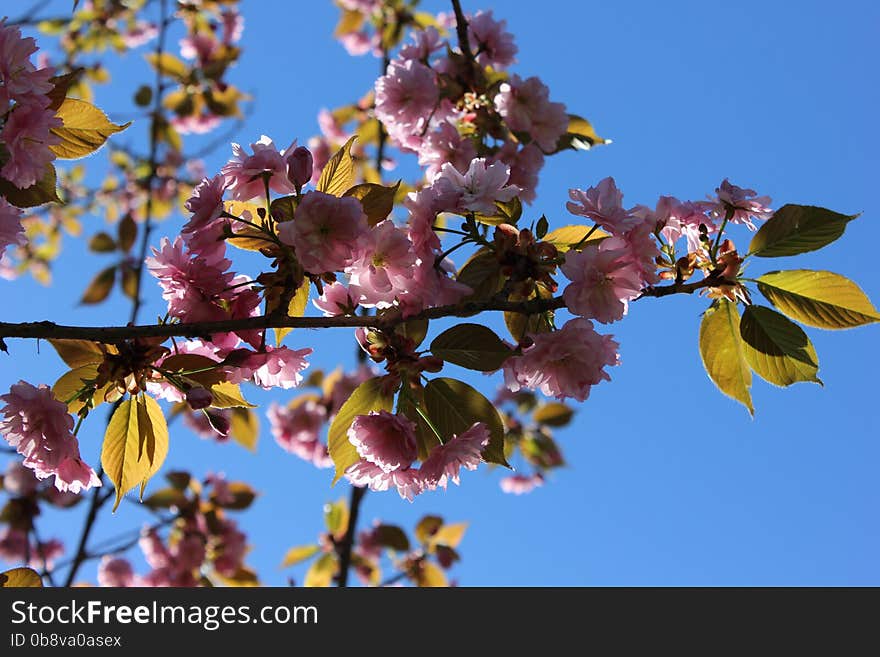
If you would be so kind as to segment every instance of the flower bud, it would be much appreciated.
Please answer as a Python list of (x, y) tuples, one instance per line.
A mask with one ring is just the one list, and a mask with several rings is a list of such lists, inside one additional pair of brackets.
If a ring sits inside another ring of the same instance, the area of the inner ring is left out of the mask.
[(288, 179), (299, 189), (311, 180), (313, 169), (313, 158), (311, 153), (307, 148), (300, 146), (295, 149), (287, 159), (288, 167)]
[(212, 396), (210, 391), (202, 387), (193, 387), (186, 391), (186, 400), (192, 410), (198, 410), (206, 408), (210, 406), (213, 400)]

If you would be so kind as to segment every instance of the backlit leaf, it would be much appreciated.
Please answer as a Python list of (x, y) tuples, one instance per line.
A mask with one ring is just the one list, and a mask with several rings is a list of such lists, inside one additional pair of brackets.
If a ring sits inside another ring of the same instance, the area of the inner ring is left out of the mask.
[(99, 272), (91, 281), (82, 296), (80, 303), (88, 305), (101, 303), (109, 296), (115, 282), (116, 270), (116, 266), (111, 266)]
[(844, 232), (847, 224), (859, 215), (845, 215), (819, 207), (788, 204), (776, 211), (760, 228), (754, 236), (749, 247), (749, 253), (762, 257), (777, 257), (795, 255), (819, 249), (839, 238)]
[(239, 407), (252, 408), (257, 407), (243, 398), (240, 388), (238, 385), (223, 381), (209, 387), (213, 398), (211, 406), (220, 409)]
[(303, 546), (296, 546), (289, 549), (284, 557), (280, 567), (285, 568), (292, 566), (307, 560), (319, 552), (321, 548), (317, 545), (305, 545)]
[[(544, 236), (544, 241), (552, 243), (559, 252), (563, 253), (573, 248), (581, 249), (584, 245), (596, 242), (606, 238), (610, 235), (600, 229), (584, 225), (567, 225), (551, 231)], [(585, 239), (588, 234), (589, 238)]]
[(786, 386), (802, 381), (821, 383), (817, 376), (818, 360), (814, 347), (802, 329), (779, 313), (766, 307), (751, 305), (743, 313), (740, 325), (740, 333), (743, 339), (745, 358), (753, 370), (760, 376), (769, 382), (779, 386)]
[(701, 322), (699, 338), (700, 355), (707, 373), (716, 386), (726, 395), (742, 403), (754, 416), (754, 409), (750, 392), (752, 381), (751, 371), (745, 357), (744, 347), (740, 333), (740, 316), (736, 304), (726, 299), (722, 298), (706, 311)]
[(399, 181), (395, 186), (387, 186), (371, 183), (363, 183), (352, 187), (345, 192), (343, 196), (351, 196), (360, 200), (369, 225), (373, 226), (387, 218), (393, 209), (395, 196), (400, 185)]
[(478, 324), (462, 323), (454, 326), (437, 336), (431, 343), (431, 352), (436, 356), (444, 360), (462, 367), (478, 371), (489, 372), (499, 369), (513, 351), (488, 327)]
[(259, 436), (259, 416), (248, 408), (235, 407), (230, 409), (231, 414), (230, 421), (230, 434), (236, 442), (251, 451), (255, 451)]
[(352, 137), (346, 143), (327, 163), (323, 169), (316, 187), (318, 191), (340, 197), (355, 184), (355, 169), (354, 162), (350, 150), (356, 137)]
[(37, 588), (43, 586), (41, 577), (35, 570), (25, 567), (19, 567), (0, 573), (0, 588)]
[(63, 126), (55, 128), (49, 130), (61, 139), (60, 143), (49, 146), (50, 150), (60, 159), (75, 159), (87, 156), (102, 147), (110, 136), (126, 129), (130, 124), (119, 125), (112, 123), (102, 111), (88, 102), (67, 97), (55, 114), (63, 121)]
[(538, 407), (534, 412), (532, 417), (534, 421), (548, 426), (557, 427), (565, 426), (569, 424), (574, 412), (572, 408), (561, 402), (548, 402)]

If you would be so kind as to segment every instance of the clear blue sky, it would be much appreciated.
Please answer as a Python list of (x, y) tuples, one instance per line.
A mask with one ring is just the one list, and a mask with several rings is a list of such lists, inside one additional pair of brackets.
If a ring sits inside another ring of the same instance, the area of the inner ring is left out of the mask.
[[(553, 474), (547, 486), (523, 498), (504, 495), (498, 488), (498, 473), (466, 473), (462, 488), (420, 496), (412, 506), (392, 494), (368, 494), (362, 516), (410, 526), (424, 513), (438, 513), (451, 520), (471, 522), (455, 574), (463, 585), (767, 585), (880, 584), (877, 467), (880, 456), (876, 386), (878, 326), (843, 332), (809, 331), (820, 357), (825, 389), (803, 383), (785, 391), (755, 382), (756, 420), (715, 390), (703, 372), (696, 347), (701, 298), (638, 301), (626, 320), (613, 326), (624, 362), (580, 409), (575, 424), (558, 434), (570, 466)], [(494, 3), (518, 38), (520, 75), (540, 75), (570, 110), (588, 117), (614, 144), (586, 154), (570, 153), (548, 160), (533, 212), (560, 226), (569, 222), (564, 206), (568, 187), (585, 187), (613, 174), (630, 202), (652, 204), (660, 193), (699, 199), (725, 178), (772, 196), (776, 206), (789, 202), (822, 205), (846, 213), (864, 212), (839, 242), (794, 264), (849, 275), (880, 303), (875, 234), (880, 208), (876, 193), (880, 136), (875, 119), (880, 96), (876, 82), (880, 6), (872, 2), (767, 2), (548, 1)], [(358, 98), (376, 76), (377, 61), (351, 58), (330, 37), (338, 12), (330, 2), (244, 1), (246, 55), (232, 78), (256, 96), (256, 110), (239, 139), (252, 142), (264, 132), (283, 144), (316, 133), (315, 112)], [(229, 478), (249, 480), (263, 495), (241, 519), (255, 547), (249, 558), (266, 583), (283, 584), (288, 573), (301, 580), (302, 569), (282, 572), (277, 567), (286, 547), (311, 541), (321, 528), (321, 504), (347, 494), (345, 487), (329, 488), (330, 477), (280, 450), (265, 431), (256, 456), (234, 445), (214, 446), (176, 426), (166, 467), (224, 471)], [(70, 323), (118, 323), (126, 303), (118, 295), (96, 311), (74, 305), (98, 261), (70, 240), (49, 290), (28, 279), (1, 283), (6, 320), (52, 319)], [(63, 370), (49, 347), (10, 340), (10, 357), (0, 356), (0, 389), (19, 379), (51, 383)], [(124, 109), (145, 68), (138, 54), (114, 65), (114, 85), (99, 89), (98, 103), (109, 110)], [(335, 354), (349, 352), (349, 334), (292, 333), (290, 346), (315, 346), (314, 366), (333, 366)], [(138, 525), (147, 515), (127, 504), (114, 517), (102, 516), (96, 536), (108, 536)], [(80, 512), (44, 515), (42, 534), (62, 534), (70, 544)], [(84, 458), (97, 464), (102, 427), (98, 417), (81, 437)], [(178, 217), (161, 226), (155, 235), (175, 234), (182, 222)], [(754, 263), (754, 272), (787, 267), (780, 261)], [(124, 137), (138, 144), (146, 129), (135, 125)], [(161, 311), (157, 289), (143, 319)], [(227, 156), (223, 151), (207, 163), (215, 171)], [(463, 375), (490, 391), (489, 380)], [(284, 396), (250, 393), (261, 402)], [(477, 0), (465, 0), (466, 10), (478, 10)], [(101, 228), (85, 220), (88, 235)], [(94, 580), (94, 564), (82, 572)]]

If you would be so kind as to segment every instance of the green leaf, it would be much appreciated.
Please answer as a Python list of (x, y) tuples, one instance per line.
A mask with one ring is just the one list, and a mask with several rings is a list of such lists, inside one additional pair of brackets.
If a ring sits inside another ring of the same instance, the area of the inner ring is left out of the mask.
[(443, 518), (435, 515), (426, 515), (420, 519), (415, 528), (415, 534), (418, 541), (422, 544), (428, 544), (433, 534), (437, 532), (443, 524)]
[[(514, 341), (519, 343), (526, 334), (533, 334), (549, 332), (552, 326), (550, 319), (553, 314), (551, 310), (547, 312), (530, 315), (517, 312), (504, 312), (505, 323)], [(530, 298), (550, 299), (554, 295), (542, 285), (537, 285), (535, 293)], [(510, 301), (521, 301), (525, 300), (519, 295), (512, 294), (509, 298)]]
[(398, 552), (407, 552), (410, 548), (410, 542), (405, 532), (399, 526), (382, 524), (374, 528), (374, 535), (379, 545), (392, 549)]
[(290, 548), (285, 555), (280, 567), (285, 568), (292, 566), (307, 560), (319, 552), (321, 548), (317, 545), (305, 545)]
[(740, 332), (744, 345), (744, 355), (751, 368), (760, 376), (769, 382), (782, 387), (803, 381), (822, 383), (817, 377), (818, 361), (815, 349), (802, 329), (779, 313), (767, 307), (752, 305), (747, 307), (741, 318)]
[[(68, 404), (68, 411), (75, 414), (81, 409), (83, 402), (77, 399), (73, 399), (86, 385), (85, 381), (92, 381), (96, 379), (98, 371), (98, 363), (88, 363), (88, 364), (72, 369), (60, 377), (55, 383), (52, 388), (52, 394), (59, 401)], [(103, 401), (99, 397), (98, 402)]]
[(103, 468), (116, 488), (116, 497), (113, 509), (115, 511), (124, 495), (136, 486), (141, 484), (141, 496), (145, 484), (161, 466), (167, 454), (169, 437), (164, 415), (155, 400), (148, 396), (143, 395), (123, 401), (113, 414), (107, 428), (104, 439), (101, 458)]
[(81, 304), (89, 305), (101, 303), (109, 296), (115, 282), (116, 270), (116, 266), (111, 266), (99, 272), (91, 281), (85, 291), (80, 301)]
[(491, 372), (500, 368), (504, 362), (511, 354), (512, 350), (489, 328), (478, 324), (463, 323), (452, 327), (439, 335), (432, 341), (430, 349), (434, 355), (444, 360), (468, 369), (485, 372)]
[(429, 319), (417, 318), (400, 323), (395, 328), (395, 332), (408, 338), (413, 341), (413, 348), (418, 347), (424, 340), (427, 334), (429, 323)]
[(340, 197), (353, 186), (355, 179), (355, 169), (354, 162), (350, 150), (356, 137), (352, 137), (346, 143), (327, 163), (323, 169), (316, 187), (317, 191)]
[(173, 507), (183, 507), (187, 502), (186, 496), (182, 491), (177, 488), (169, 486), (158, 490), (143, 500), (144, 505), (152, 509), (169, 509)]
[(538, 407), (534, 412), (532, 417), (534, 421), (547, 426), (556, 427), (561, 427), (569, 424), (573, 416), (574, 410), (562, 402), (548, 402)]
[(737, 305), (722, 297), (706, 311), (701, 322), (699, 338), (699, 348), (702, 361), (709, 377), (724, 394), (740, 402), (754, 415), (754, 409), (750, 392), (752, 377), (744, 352), (744, 347), (740, 333), (740, 317)]
[(757, 280), (759, 290), (776, 308), (789, 317), (810, 326), (827, 329), (845, 329), (880, 321), (880, 316), (868, 297), (855, 283), (840, 275), (827, 271), (794, 270), (769, 272)]
[(117, 228), (117, 232), (119, 247), (123, 252), (129, 252), (136, 241), (137, 233), (137, 225), (130, 213), (127, 213), (120, 221)]
[(210, 389), (213, 399), (211, 406), (220, 409), (239, 407), (252, 408), (257, 407), (243, 398), (239, 385), (232, 384), (227, 382), (221, 382), (211, 386)]
[(303, 586), (308, 587), (329, 587), (339, 568), (338, 562), (335, 553), (329, 552), (322, 555), (313, 563), (307, 572), (303, 582)]
[(235, 510), (244, 510), (250, 507), (258, 494), (251, 486), (244, 482), (235, 481), (228, 484), (228, 490), (231, 495), (232, 499), (221, 503), (212, 493), (211, 501), (218, 506), (226, 509)]
[(387, 390), (387, 380), (382, 377), (374, 377), (360, 384), (338, 411), (329, 429), (328, 436), (328, 449), (335, 466), (334, 484), (342, 477), (346, 469), (360, 460), (355, 448), (348, 440), (347, 432), (356, 416), (368, 414), (372, 411), (384, 410), (389, 412), (393, 409), (394, 397), (394, 392)]
[(478, 222), (489, 225), (498, 225), (505, 223), (515, 225), (521, 217), (522, 213), (522, 204), (519, 197), (514, 197), (509, 201), (495, 201), (496, 211), (493, 215), (475, 214), (475, 218)]
[(504, 280), (500, 270), (500, 264), (494, 253), (490, 249), (483, 248), (471, 256), (460, 269), (457, 276), (457, 281), (471, 288), (473, 292), (466, 300), (478, 301), (490, 299), (502, 289)]
[(107, 253), (115, 251), (117, 247), (115, 240), (108, 234), (104, 231), (97, 233), (90, 238), (88, 245), (89, 250), (98, 253)]
[(43, 586), (41, 577), (35, 570), (25, 567), (19, 567), (0, 573), (0, 588), (37, 588)]
[(387, 186), (371, 183), (364, 183), (356, 185), (347, 190), (343, 196), (350, 196), (360, 200), (370, 226), (374, 226), (388, 217), (393, 208), (396, 194), (401, 184), (399, 180), (395, 186)]
[(259, 418), (256, 413), (247, 408), (237, 407), (231, 408), (230, 427), (230, 434), (234, 441), (251, 451), (255, 451), (259, 436)]
[(0, 178), (0, 197), (4, 198), (10, 203), (20, 208), (30, 208), (53, 202), (60, 203), (61, 199), (57, 195), (56, 185), (57, 181), (55, 167), (51, 164), (47, 164), (43, 177), (33, 185), (25, 189), (21, 189), (4, 179)]
[(185, 81), (189, 74), (189, 67), (181, 60), (175, 56), (167, 52), (160, 53), (162, 54), (152, 53), (145, 54), (145, 58), (154, 69), (162, 74), (173, 78), (181, 82)]
[(348, 528), (349, 518), (349, 511), (347, 503), (344, 499), (340, 499), (335, 502), (324, 505), (324, 515), (325, 525), (327, 529), (335, 538), (340, 539), (344, 536)]
[(842, 236), (848, 223), (860, 215), (845, 215), (819, 207), (788, 204), (779, 209), (760, 228), (754, 236), (749, 247), (750, 254), (762, 257), (778, 257), (795, 255), (820, 249)]
[(441, 434), (445, 443), (454, 436), (464, 432), (477, 422), (483, 422), (488, 426), (490, 441), (481, 454), (486, 462), (509, 466), (504, 456), (504, 429), (502, 420), (495, 406), (479, 392), (464, 382), (449, 378), (437, 378), (430, 381), (425, 387), (425, 404), (428, 415)]
[[(544, 241), (552, 243), (559, 252), (563, 253), (574, 248), (581, 250), (583, 246), (602, 240), (610, 236), (599, 228), (583, 225), (568, 225), (556, 229), (548, 233), (543, 237)], [(589, 234), (589, 239), (583, 239)]]
[(298, 202), (296, 196), (290, 195), (277, 198), (272, 201), (270, 205), (270, 212), (272, 217), (278, 222), (290, 221), (294, 218), (295, 212)]
[(434, 587), (441, 588), (448, 587), (448, 581), (446, 576), (442, 569), (432, 562), (424, 560), (420, 563), (415, 576), (418, 587)]
[(50, 131), (61, 139), (60, 143), (50, 146), (50, 150), (60, 159), (77, 159), (88, 155), (101, 148), (110, 136), (126, 129), (130, 124), (119, 125), (113, 124), (101, 110), (87, 102), (67, 97), (55, 115), (63, 121), (63, 127), (49, 129)]

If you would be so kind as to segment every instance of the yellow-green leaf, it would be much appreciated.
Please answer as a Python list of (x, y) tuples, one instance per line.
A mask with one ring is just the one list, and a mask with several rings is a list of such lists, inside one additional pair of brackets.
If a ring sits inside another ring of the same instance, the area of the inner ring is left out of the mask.
[(106, 299), (112, 290), (115, 281), (116, 271), (116, 266), (111, 266), (98, 273), (92, 280), (86, 289), (80, 301), (81, 304), (91, 305), (100, 303)]
[(443, 525), (443, 518), (435, 515), (426, 515), (420, 519), (415, 528), (415, 534), (418, 541), (423, 544), (427, 544), (430, 540), (431, 536)]
[(286, 568), (302, 562), (312, 557), (320, 551), (320, 547), (317, 545), (306, 545), (302, 546), (296, 546), (289, 549), (285, 555), (281, 564), (280, 568)]
[[(50, 343), (64, 362), (71, 368), (75, 368), (92, 363), (100, 363), (103, 359), (103, 354), (98, 345), (92, 342), (83, 340), (65, 340), (49, 339)], [(112, 348), (109, 353), (116, 353), (116, 349)]]
[(224, 381), (209, 387), (213, 398), (212, 407), (221, 409), (238, 407), (253, 408), (257, 407), (243, 398), (239, 385), (229, 383)]
[(329, 587), (338, 571), (339, 567), (335, 553), (329, 552), (321, 555), (310, 567), (306, 574), (303, 582), (303, 586), (308, 587)]
[(501, 273), (499, 260), (491, 250), (483, 248), (472, 255), (464, 264), (458, 272), (457, 281), (471, 288), (472, 292), (466, 299), (475, 301), (488, 300), (497, 294), (503, 288), (504, 278)]
[(453, 524), (443, 524), (431, 537), (428, 543), (432, 546), (443, 545), (452, 548), (456, 548), (460, 543), (468, 526), (468, 523), (455, 523)]
[(350, 151), (356, 137), (352, 137), (346, 143), (327, 163), (323, 169), (315, 189), (319, 191), (339, 197), (352, 187), (355, 181), (355, 165)]
[(437, 336), (431, 343), (431, 352), (436, 356), (444, 360), (462, 367), (478, 371), (489, 372), (499, 369), (513, 351), (488, 327), (478, 324), (462, 323), (454, 326)]
[(802, 329), (781, 314), (767, 307), (752, 305), (746, 308), (741, 318), (740, 333), (743, 340), (744, 355), (751, 368), (760, 376), (769, 382), (782, 387), (803, 381), (822, 383), (817, 376), (818, 368), (818, 357), (812, 344)]
[(361, 460), (355, 449), (348, 439), (347, 432), (356, 416), (361, 415), (366, 415), (373, 411), (385, 410), (390, 412), (393, 408), (394, 392), (387, 389), (387, 380), (382, 377), (374, 377), (360, 384), (342, 406), (336, 415), (329, 429), (328, 438), (328, 449), (335, 466), (334, 484), (343, 476), (346, 469)]
[(19, 567), (0, 573), (0, 588), (35, 588), (43, 586), (42, 579), (38, 573), (31, 568), (23, 567)]
[(561, 402), (548, 402), (538, 407), (534, 412), (532, 417), (534, 421), (548, 426), (557, 427), (565, 426), (569, 424), (574, 412), (572, 408)]
[(345, 192), (343, 196), (351, 196), (360, 200), (369, 225), (373, 226), (387, 218), (393, 209), (395, 197), (400, 186), (400, 181), (396, 185), (388, 187), (380, 184), (368, 183), (363, 183), (352, 187)]
[(481, 454), (485, 461), (509, 467), (504, 455), (504, 429), (502, 420), (494, 404), (479, 392), (464, 382), (449, 378), (437, 378), (430, 381), (425, 387), (425, 404), (428, 416), (440, 432), (444, 442), (468, 430), (475, 422), (485, 423), (490, 433), (490, 441)]
[(749, 253), (762, 257), (777, 257), (795, 255), (819, 249), (839, 238), (844, 232), (848, 223), (859, 215), (845, 215), (819, 207), (788, 204), (776, 211), (760, 228), (754, 236), (749, 247)]
[[(300, 317), (304, 316), (307, 308), (311, 288), (310, 282), (306, 279), (296, 291), (289, 303), (287, 314), (288, 317)], [(275, 328), (276, 345), (280, 345), (285, 337), (294, 329), (291, 328)]]
[(543, 241), (549, 242), (553, 244), (559, 252), (563, 253), (573, 248), (579, 249), (588, 244), (602, 240), (610, 236), (599, 228), (583, 225), (567, 225), (551, 231), (544, 236)]
[(60, 159), (77, 159), (88, 155), (101, 148), (110, 136), (126, 129), (130, 124), (119, 125), (112, 123), (100, 109), (85, 101), (67, 97), (55, 114), (62, 120), (63, 126), (49, 130), (61, 139), (60, 143), (50, 146), (50, 150)]
[(556, 147), (556, 151), (567, 149), (582, 150), (589, 150), (592, 146), (611, 143), (611, 141), (598, 136), (590, 122), (582, 117), (571, 114), (569, 116), (569, 124), (566, 132), (559, 140)]
[[(68, 411), (75, 414), (81, 409), (83, 402), (75, 398), (86, 385), (85, 381), (92, 381), (97, 377), (98, 363), (90, 363), (85, 365), (72, 369), (60, 377), (55, 383), (52, 388), (52, 394), (59, 401), (68, 405)], [(99, 403), (103, 400), (99, 398)]]
[(448, 587), (448, 581), (446, 575), (440, 567), (433, 563), (425, 560), (421, 562), (416, 574), (416, 582), (419, 587)]
[(145, 57), (152, 67), (163, 74), (181, 81), (185, 80), (189, 73), (189, 68), (184, 62), (175, 56), (167, 52), (160, 53), (162, 54), (152, 53), (146, 53)]
[(726, 299), (720, 299), (706, 311), (701, 322), (699, 338), (700, 355), (707, 373), (716, 386), (726, 395), (742, 403), (754, 416), (754, 409), (750, 392), (752, 381), (751, 371), (745, 357), (744, 347), (740, 333), (740, 317), (737, 305)]
[(259, 418), (256, 413), (247, 408), (235, 407), (231, 409), (230, 426), (230, 434), (236, 442), (251, 451), (255, 451), (257, 445), (259, 434)]
[(169, 436), (164, 416), (158, 404), (150, 396), (142, 395), (136, 398), (123, 401), (113, 414), (106, 431), (101, 456), (102, 466), (116, 488), (115, 511), (124, 495), (139, 484), (142, 496), (145, 484), (161, 466), (167, 454)]
[(827, 329), (846, 329), (880, 321), (880, 316), (868, 297), (855, 283), (843, 276), (827, 271), (793, 270), (769, 272), (757, 280), (759, 291), (780, 311), (789, 317), (810, 326)]
[(345, 534), (348, 528), (349, 518), (349, 511), (347, 503), (344, 499), (340, 499), (333, 503), (329, 503), (324, 506), (324, 519), (327, 530), (337, 539), (341, 539)]

